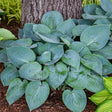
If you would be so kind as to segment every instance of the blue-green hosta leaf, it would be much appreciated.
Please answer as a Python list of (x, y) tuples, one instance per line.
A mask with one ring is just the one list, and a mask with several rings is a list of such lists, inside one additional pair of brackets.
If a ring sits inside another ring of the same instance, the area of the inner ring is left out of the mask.
[(25, 80), (22, 81), (18, 78), (17, 78), (13, 80), (10, 84), (6, 94), (6, 98), (8, 102), (10, 105), (16, 101), (24, 95), (26, 86), (27, 86), (28, 82), (29, 81)]
[(43, 104), (47, 99), (49, 94), (50, 88), (49, 90), (49, 86), (46, 82), (42, 82), (42, 83), (39, 81), (32, 81), (34, 82), (30, 82), (27, 86), (25, 92), (25, 97), (30, 110), (31, 111), (36, 108), (37, 108)]
[(51, 52), (49, 51), (44, 51), (46, 52), (42, 53), (42, 55), (37, 57), (37, 61), (42, 64), (46, 63), (50, 61), (51, 61)]
[(102, 9), (103, 9), (107, 12), (111, 10), (112, 10), (112, 1), (110, 0), (101, 0), (100, 2)]
[(0, 49), (0, 62), (4, 63), (8, 61), (7, 52), (6, 54), (6, 49), (2, 49), (1, 51)]
[(4, 86), (8, 86), (12, 80), (20, 76), (19, 75), (19, 74), (15, 66), (11, 65), (13, 66), (10, 66), (4, 69), (1, 74), (1, 81), (3, 85)]
[(34, 34), (33, 29), (33, 27), (34, 23), (28, 23), (24, 25), (23, 32), (24, 35), (22, 36), (25, 38), (30, 38), (35, 41), (40, 41), (40, 38)]
[(95, 56), (92, 54), (88, 55), (86, 55), (81, 59), (81, 63), (88, 68), (92, 70), (101, 75), (102, 75), (102, 66), (103, 66), (101, 61)]
[(105, 15), (109, 17), (111, 17), (112, 15), (112, 10), (109, 10)]
[(62, 33), (71, 37), (72, 37), (72, 30), (75, 26), (75, 25), (72, 19), (69, 19), (65, 21), (57, 26), (56, 30), (61, 32)]
[(50, 70), (50, 74), (47, 80), (50, 86), (54, 89), (58, 88), (64, 81), (66, 78), (68, 73), (68, 69), (67, 69), (66, 65), (61, 62), (59, 62), (56, 64), (56, 68), (54, 65), (48, 66), (49, 70)]
[(65, 90), (63, 93), (63, 98), (62, 96), (63, 101), (67, 108), (74, 112), (82, 112), (86, 106), (87, 102), (87, 100), (85, 92), (83, 90), (79, 90), (73, 89), (72, 91), (68, 90)]
[(87, 5), (83, 7), (83, 9), (84, 13), (94, 15), (96, 15), (96, 8), (100, 8), (100, 9), (102, 8), (98, 5), (96, 4), (89, 4), (91, 5)]
[(20, 39), (15, 41), (11, 43), (10, 44), (11, 48), (13, 46), (17, 46), (30, 47), (32, 44), (32, 40), (30, 38), (26, 38), (24, 39)]
[(43, 24), (34, 24), (33, 27), (33, 31), (36, 35), (36, 32), (43, 33), (43, 34), (47, 34), (51, 33), (51, 31), (48, 26), (47, 26)]
[(96, 112), (111, 112), (112, 110), (112, 99), (108, 100), (107, 100), (102, 103), (101, 102), (101, 106), (100, 104), (96, 110)]
[(95, 20), (100, 19), (107, 18), (107, 16), (103, 15), (94, 15), (86, 14), (82, 14), (83, 19)]
[(78, 25), (76, 26), (72, 29), (72, 33), (75, 39), (76, 36), (80, 36), (83, 31), (91, 25)]
[(0, 48), (6, 48), (11, 46), (9, 45), (13, 42), (15, 41), (13, 40), (2, 40), (4, 41), (0, 41)]
[(36, 58), (35, 54), (34, 53), (30, 48), (24, 47), (9, 47), (11, 48), (7, 48), (7, 55), (11, 63), (15, 65), (17, 67), (18, 67), (26, 63), (34, 61)]
[(61, 14), (59, 13), (61, 12), (55, 11), (50, 11), (46, 13), (45, 13), (42, 18), (41, 21), (41, 23), (46, 25), (47, 26), (51, 29), (55, 29), (57, 26), (58, 25), (63, 22), (63, 18)]
[(103, 56), (108, 59), (112, 59), (112, 45), (111, 47), (108, 43), (107, 45), (98, 51), (95, 52), (95, 54), (99, 54), (99, 55)]
[(107, 43), (109, 39), (110, 31), (110, 25), (93, 25), (95, 26), (91, 26), (85, 30), (84, 31), (81, 35), (80, 39), (81, 41), (82, 42), (87, 45), (90, 50), (95, 51), (96, 51), (104, 47)]
[(69, 47), (71, 49), (75, 51), (80, 54), (81, 57), (85, 55), (91, 54), (91, 53), (88, 47), (85, 46), (82, 42), (76, 41), (74, 43), (73, 41)]
[[(68, 75), (67, 79), (65, 81), (66, 84), (73, 88), (78, 89), (85, 89), (87, 85), (87, 74), (91, 71), (83, 66), (80, 66), (80, 69), (78, 71), (73, 68), (71, 70)], [(86, 72), (87, 72), (87, 73), (86, 74)]]
[(37, 35), (44, 41), (50, 43), (60, 43), (60, 39), (58, 37), (51, 34), (45, 34), (37, 32), (36, 31), (36, 35)]
[(51, 55), (52, 57), (50, 62), (45, 63), (45, 65), (51, 65), (59, 61), (63, 55), (64, 53), (63, 45), (58, 45), (55, 47), (50, 49), (51, 53)]
[(93, 22), (93, 20), (83, 19), (79, 19), (78, 22), (79, 25), (93, 25), (94, 20)]
[(105, 89), (101, 91), (99, 91), (99, 92), (95, 94), (88, 98), (97, 105), (101, 104), (102, 103), (106, 100), (108, 99), (112, 99), (112, 95)]
[(102, 19), (98, 19), (93, 23), (96, 24), (111, 24), (111, 23), (108, 19), (104, 18), (100, 18)]
[(96, 8), (96, 14), (99, 15), (105, 15), (105, 11), (104, 10), (100, 8)]
[(0, 37), (2, 37), (2, 40), (8, 40), (13, 39), (17, 39), (9, 30), (2, 28), (0, 28)]
[(22, 39), (24, 34), (23, 29), (20, 29), (19, 27), (18, 34), (18, 38), (21, 39)]
[(86, 89), (90, 91), (95, 93), (100, 91), (104, 89), (105, 87), (104, 86), (104, 82), (102, 77), (97, 74), (93, 73), (91, 73), (91, 74), (87, 76), (87, 85)]
[(102, 74), (104, 75), (108, 75), (108, 74), (112, 73), (112, 64), (104, 57), (100, 55), (96, 54), (93, 54), (102, 62), (103, 68)]
[(65, 53), (61, 59), (62, 59), (62, 61), (68, 65), (74, 67), (77, 71), (79, 69), (80, 63), (80, 57), (78, 53), (73, 50), (69, 50), (65, 51)]
[(38, 75), (42, 68), (42, 66), (37, 62), (32, 62), (30, 63), (29, 63), (22, 65), (19, 71), (20, 75), (20, 77), (28, 80), (37, 80), (38, 79)]

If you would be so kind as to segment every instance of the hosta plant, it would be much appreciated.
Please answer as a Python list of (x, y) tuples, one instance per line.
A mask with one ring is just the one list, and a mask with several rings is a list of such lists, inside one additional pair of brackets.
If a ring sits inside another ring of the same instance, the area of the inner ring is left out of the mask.
[(98, 107), (96, 110), (96, 112), (111, 112), (112, 110), (112, 77), (107, 77), (109, 78), (104, 78), (104, 81), (105, 89), (91, 96), (89, 99), (95, 103)]
[[(7, 101), (10, 105), (13, 103), (25, 94), (26, 101), (29, 107), (30, 111), (41, 106), (45, 102), (49, 95), (50, 89), (55, 90), (63, 87), (63, 94), (62, 98), (64, 103), (71, 111), (76, 112), (82, 112), (86, 106), (87, 100), (84, 90), (85, 89), (95, 93), (100, 91), (104, 89), (104, 82), (103, 77), (107, 77), (108, 74), (112, 73), (112, 65), (109, 61), (112, 57), (112, 52), (111, 29), (111, 24), (99, 24), (97, 25), (93, 24), (93, 20), (80, 19), (80, 20), (73, 19), (69, 19), (64, 21), (62, 15), (57, 11), (51, 11), (44, 14), (41, 21), (41, 24), (27, 23), (23, 29), (19, 29), (19, 40), (4, 40), (0, 42), (0, 46), (2, 49), (0, 52), (0, 62), (4, 63), (5, 68), (1, 74), (1, 80), (4, 86), (9, 86), (6, 96)], [(75, 41), (80, 37), (80, 41)], [(92, 10), (89, 7), (90, 12)]]

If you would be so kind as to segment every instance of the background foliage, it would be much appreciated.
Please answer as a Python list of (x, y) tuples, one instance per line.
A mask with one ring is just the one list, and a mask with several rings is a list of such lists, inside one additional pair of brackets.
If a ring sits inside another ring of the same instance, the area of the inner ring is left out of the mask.
[(0, 8), (4, 10), (7, 14), (8, 22), (9, 23), (14, 20), (15, 21), (18, 23), (20, 23), (21, 19), (21, 1), (19, 0), (0, 0)]
[[(7, 14), (8, 22), (9, 23), (14, 20), (15, 21), (18, 23), (20, 23), (21, 19), (21, 0), (0, 0), (0, 8), (4, 10)], [(87, 4), (94, 4), (92, 3), (100, 4), (100, 0), (83, 0), (83, 4), (81, 5), (85, 6)]]

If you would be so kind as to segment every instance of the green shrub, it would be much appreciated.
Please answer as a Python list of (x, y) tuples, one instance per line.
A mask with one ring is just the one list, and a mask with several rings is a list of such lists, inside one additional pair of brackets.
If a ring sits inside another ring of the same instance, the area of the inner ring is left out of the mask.
[(14, 20), (15, 21), (18, 23), (22, 22), (21, 21), (21, 1), (19, 0), (0, 0), (0, 8), (4, 10), (7, 14), (8, 22), (9, 23)]
[(82, 0), (82, 5), (84, 6), (90, 4), (99, 4), (100, 6), (100, 0)]

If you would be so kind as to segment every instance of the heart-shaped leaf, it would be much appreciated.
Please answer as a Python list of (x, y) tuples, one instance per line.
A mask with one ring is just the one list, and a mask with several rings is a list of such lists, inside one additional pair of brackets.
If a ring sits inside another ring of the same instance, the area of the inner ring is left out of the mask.
[(73, 50), (67, 50), (61, 59), (62, 59), (62, 61), (68, 65), (72, 66), (73, 67), (77, 70), (79, 69), (80, 63), (80, 57), (78, 53)]
[(50, 86), (54, 89), (58, 88), (64, 81), (66, 78), (68, 73), (68, 69), (67, 69), (66, 65), (61, 62), (58, 62), (56, 65), (56, 67), (52, 65), (53, 66), (48, 66), (50, 71), (50, 74), (47, 80)]
[(57, 11), (50, 11), (46, 13), (45, 13), (42, 18), (41, 21), (41, 23), (46, 25), (47, 26), (51, 29), (55, 29), (57, 26), (58, 25), (63, 22), (63, 18), (61, 14)]
[(84, 109), (86, 105), (87, 101), (85, 92), (82, 90), (77, 90), (73, 89), (73, 91), (67, 90), (66, 89), (63, 93), (63, 100), (64, 104), (68, 107), (67, 108), (74, 112), (82, 112)]
[(26, 86), (27, 86), (28, 82), (29, 81), (25, 80), (22, 81), (18, 78), (17, 78), (13, 80), (10, 84), (6, 94), (6, 98), (8, 102), (10, 105), (16, 101), (21, 97), (24, 95)]
[(110, 25), (93, 25), (95, 26), (91, 26), (85, 30), (84, 31), (81, 35), (81, 39), (80, 37), (81, 42), (82, 42), (87, 45), (90, 50), (92, 51), (96, 51), (104, 47), (107, 43), (109, 39), (110, 31)]
[(48, 97), (50, 89), (49, 88), (48, 84), (46, 82), (42, 82), (42, 83), (39, 81), (32, 81), (34, 82), (30, 82), (27, 86), (25, 92), (25, 97), (28, 105), (30, 109), (30, 111), (31, 111), (36, 108), (37, 108), (43, 104), (46, 100)]
[(7, 54), (9, 59), (11, 63), (15, 65), (17, 67), (18, 67), (26, 63), (28, 63), (33, 61), (37, 58), (36, 57), (34, 53), (31, 49), (26, 47), (22, 47), (18, 46), (19, 47), (13, 47), (7, 48)]
[(38, 74), (41, 70), (42, 69), (41, 65), (37, 62), (33, 62), (26, 64), (22, 65), (19, 71), (20, 75), (20, 77), (28, 80), (37, 80), (38, 78)]

